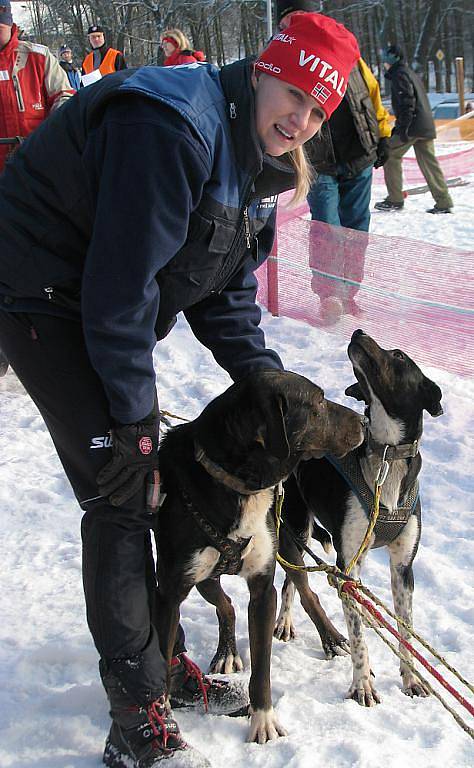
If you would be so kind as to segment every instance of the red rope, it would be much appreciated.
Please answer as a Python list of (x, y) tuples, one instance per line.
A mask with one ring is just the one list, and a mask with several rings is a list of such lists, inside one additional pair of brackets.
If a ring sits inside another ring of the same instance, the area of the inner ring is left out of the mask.
[(372, 603), (362, 597), (358, 591), (357, 585), (350, 581), (345, 581), (342, 586), (342, 591), (348, 593), (352, 598), (365, 607), (368, 612), (393, 635), (397, 638), (402, 645), (423, 665), (454, 698), (467, 709), (470, 714), (474, 717), (474, 707), (455, 689), (445, 680), (442, 676), (408, 641), (403, 638), (399, 632), (390, 625)]

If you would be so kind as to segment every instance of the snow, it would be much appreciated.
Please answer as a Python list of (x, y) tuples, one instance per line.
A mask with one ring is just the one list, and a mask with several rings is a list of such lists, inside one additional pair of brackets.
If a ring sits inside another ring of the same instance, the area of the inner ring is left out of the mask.
[[(98, 768), (109, 721), (106, 700), (98, 677), (96, 653), (86, 626), (81, 580), (80, 514), (42, 420), (11, 370), (0, 382), (1, 551), (0, 764), (1, 768)], [(315, 630), (296, 599), (295, 609), (296, 639), (289, 643), (274, 641), (272, 664), (273, 699), (277, 716), (290, 735), (263, 746), (245, 743), (248, 721), (179, 711), (176, 716), (188, 741), (202, 751), (215, 767), (238, 768), (252, 764), (259, 768), (375, 768), (405, 768), (406, 764), (423, 768), (471, 768), (474, 763), (473, 742), (435, 698), (409, 699), (401, 693), (397, 659), (372, 631), (365, 632), (382, 705), (367, 710), (343, 698), (352, 677), (349, 657), (325, 661)], [(415, 568), (415, 628), (468, 679), (474, 668), (472, 633), (474, 618), (473, 488), (474, 381), (449, 374), (440, 369), (424, 369), (443, 389), (444, 416), (435, 420), (426, 415), (423, 443), (422, 489), (424, 528)], [(193, 337), (182, 319), (169, 337), (155, 349), (161, 407), (190, 418), (231, 382)], [(288, 367), (322, 384), (328, 397), (356, 408), (361, 406), (342, 394), (353, 378), (346, 352), (348, 339), (289, 320), (263, 315), (263, 325), (269, 346), (275, 347)], [(430, 216), (424, 212), (432, 204), (429, 194), (410, 197), (402, 214), (373, 213), (372, 231), (472, 250), (474, 227), (472, 187), (453, 188), (455, 207), (451, 216)], [(204, 669), (215, 652), (218, 631), (214, 612), (194, 590), (181, 609), (190, 654)], [(247, 588), (237, 576), (222, 580), (236, 607), (238, 645), (248, 673)], [(391, 603), (387, 552), (372, 552), (364, 572), (364, 582), (387, 603)], [(309, 577), (331, 619), (345, 631), (339, 598), (322, 575)], [(454, 707), (473, 728), (473, 718), (455, 702)], [(373, 201), (385, 196), (384, 189), (374, 189)], [(277, 589), (283, 582), (282, 572), (278, 568)], [(447, 672), (448, 680), (465, 693)], [(325, 556), (314, 542), (316, 554)]]

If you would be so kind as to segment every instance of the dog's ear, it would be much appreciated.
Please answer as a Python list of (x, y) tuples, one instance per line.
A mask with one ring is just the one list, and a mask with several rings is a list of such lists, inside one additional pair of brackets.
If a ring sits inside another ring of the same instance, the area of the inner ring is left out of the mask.
[(440, 387), (434, 382), (426, 377), (424, 377), (422, 388), (423, 388), (423, 406), (432, 417), (437, 417), (443, 414), (443, 410), (441, 404), (442, 393)]
[(262, 421), (259, 431), (259, 441), (270, 454), (281, 460), (287, 459), (290, 454), (290, 448), (287, 435), (284, 417), (287, 409), (287, 404), (282, 396), (271, 396), (261, 405)]
[(345, 393), (348, 396), (360, 401), (367, 401), (360, 386), (358, 382), (357, 382), (346, 388)]

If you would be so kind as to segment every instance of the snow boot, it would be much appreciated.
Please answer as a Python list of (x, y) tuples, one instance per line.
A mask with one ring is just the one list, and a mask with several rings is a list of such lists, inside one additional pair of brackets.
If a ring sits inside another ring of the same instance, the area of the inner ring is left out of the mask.
[(386, 198), (385, 200), (375, 203), (375, 209), (383, 211), (393, 211), (402, 210), (404, 206), (404, 202), (393, 202)]
[(199, 667), (183, 653), (173, 657), (171, 662), (170, 695), (170, 703), (173, 708), (192, 707), (199, 707), (210, 714), (238, 716), (247, 715), (249, 701), (247, 687), (242, 681), (236, 680), (232, 681), (213, 678), (203, 674)]
[(450, 207), (439, 207), (436, 203), (431, 209), (427, 209), (426, 213), (427, 212), (433, 214), (449, 214), (452, 212)]
[(110, 704), (110, 714), (113, 720), (106, 743), (102, 762), (109, 768), (212, 768), (207, 759), (183, 740), (178, 725), (174, 719), (170, 708), (163, 695), (145, 707), (138, 705), (127, 692), (117, 677), (111, 673), (106, 673), (102, 678)]

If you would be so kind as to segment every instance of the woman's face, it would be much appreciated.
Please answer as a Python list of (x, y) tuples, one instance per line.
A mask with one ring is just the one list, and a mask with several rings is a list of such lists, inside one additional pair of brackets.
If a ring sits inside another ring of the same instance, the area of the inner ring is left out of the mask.
[(256, 107), (256, 129), (266, 153), (276, 157), (294, 149), (308, 141), (318, 131), (325, 119), (325, 113), (313, 98), (297, 87), (270, 75), (262, 74), (257, 79), (254, 75), (253, 82), (256, 93), (255, 99)]
[(164, 53), (167, 58), (172, 55), (175, 50), (177, 46), (173, 45), (171, 42), (167, 41), (162, 41), (162, 46)]

